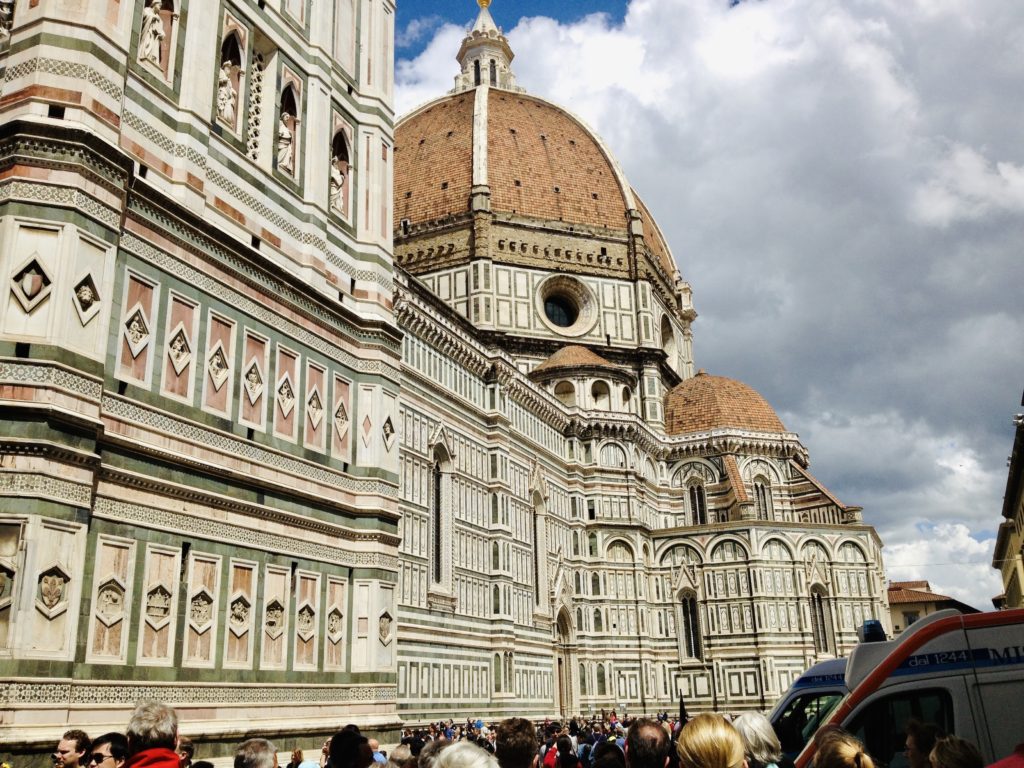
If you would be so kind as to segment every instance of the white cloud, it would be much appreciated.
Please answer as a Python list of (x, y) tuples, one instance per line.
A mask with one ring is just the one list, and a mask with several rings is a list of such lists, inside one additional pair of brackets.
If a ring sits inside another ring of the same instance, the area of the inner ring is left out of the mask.
[(436, 15), (412, 19), (402, 30), (398, 30), (395, 35), (395, 46), (399, 50), (415, 44), (443, 23), (440, 16)]
[[(997, 525), (1012, 431), (1010, 421), (1024, 381), (1024, 314), (1020, 312), (1021, 233), (1024, 228), (1024, 88), (1024, 4), (992, 0), (764, 0), (731, 7), (722, 0), (632, 0), (622, 24), (596, 14), (569, 25), (539, 17), (507, 28), (521, 85), (578, 113), (602, 135), (660, 224), (694, 293), (697, 366), (746, 381), (764, 394), (810, 449), (814, 473), (847, 503), (860, 505), (889, 545), (888, 557), (906, 571), (915, 547), (936, 562), (960, 562), (970, 555), (973, 604), (999, 591), (983, 556)], [(462, 30), (446, 26), (417, 61), (400, 63), (400, 103), (409, 106), (449, 90)], [(950, 594), (967, 587), (954, 566), (936, 566), (933, 582)]]

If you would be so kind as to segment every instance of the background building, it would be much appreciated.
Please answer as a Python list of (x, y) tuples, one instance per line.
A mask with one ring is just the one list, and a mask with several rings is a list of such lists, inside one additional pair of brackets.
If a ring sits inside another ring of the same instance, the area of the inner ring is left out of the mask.
[(0, 410), (0, 742), (3, 754), (48, 754), (69, 722), (95, 733), (124, 725), (136, 699), (151, 695), (176, 705), (189, 735), (230, 745), (254, 730), (288, 741), (293, 733), (331, 732), (352, 719), (382, 730), (396, 727), (397, 447), (394, 436), (400, 380), (400, 334), (392, 318), (391, 215), (392, 4), (381, 0), (218, 2), (190, 0), (84, 0), (68, 3), (18, 1), (3, 34), (0, 146)]
[(1001, 572), (1004, 587), (1004, 593), (992, 600), (996, 608), (1024, 608), (1024, 414), (1019, 414), (1014, 418), (1015, 436), (1012, 451), (1008, 461), (1008, 476), (1002, 511), (1003, 521), (998, 528), (992, 565)]
[(980, 611), (951, 597), (933, 592), (928, 581), (918, 580), (916, 581), (893, 581), (889, 583), (887, 594), (893, 632), (897, 634), (903, 631), (916, 621), (939, 610), (954, 609), (966, 614)]
[(461, 68), (453, 91), (401, 118), (396, 128), (395, 204), (396, 314), (404, 336), (401, 420), (401, 554), (398, 678), (399, 712), (412, 721), (442, 716), (564, 713), (673, 708), (680, 692), (693, 708), (764, 708), (815, 660), (847, 652), (866, 617), (889, 623), (878, 537), (856, 508), (842, 504), (808, 473), (808, 453), (760, 395), (743, 383), (693, 370), (691, 292), (655, 222), (598, 136), (562, 108), (523, 92), (515, 83), (510, 46), (483, 3), (479, 16), (457, 54)]

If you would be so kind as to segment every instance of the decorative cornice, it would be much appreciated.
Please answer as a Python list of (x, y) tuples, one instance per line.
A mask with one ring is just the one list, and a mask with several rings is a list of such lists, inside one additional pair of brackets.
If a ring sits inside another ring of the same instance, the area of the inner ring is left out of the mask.
[(306, 540), (268, 532), (262, 528), (247, 528), (213, 519), (194, 516), (162, 509), (119, 501), (97, 495), (93, 511), (94, 516), (195, 537), (247, 546), (278, 554), (289, 554), (347, 567), (379, 568), (396, 572), (398, 568), (398, 557), (394, 548), (387, 551), (356, 552)]

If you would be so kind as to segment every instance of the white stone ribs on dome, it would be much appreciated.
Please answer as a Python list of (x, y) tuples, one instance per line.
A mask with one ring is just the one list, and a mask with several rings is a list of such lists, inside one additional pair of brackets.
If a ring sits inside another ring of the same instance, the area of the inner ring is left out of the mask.
[(487, 133), (488, 121), (488, 109), (489, 87), (483, 85), (476, 90), (474, 106), (473, 131), (473, 186), (488, 186), (488, 137)]

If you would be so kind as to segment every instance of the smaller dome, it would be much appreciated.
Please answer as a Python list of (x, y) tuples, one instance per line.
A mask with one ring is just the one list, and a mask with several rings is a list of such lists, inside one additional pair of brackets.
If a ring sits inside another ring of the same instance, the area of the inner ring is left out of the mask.
[(695, 376), (681, 383), (668, 392), (665, 398), (665, 426), (667, 434), (682, 434), (728, 428), (751, 431), (781, 433), (787, 431), (773, 409), (761, 395), (746, 384), (730, 378), (709, 375), (701, 369)]
[(585, 347), (578, 345), (566, 345), (558, 350), (533, 370), (530, 374), (546, 374), (567, 369), (592, 368), (600, 368), (618, 371), (616, 366)]

